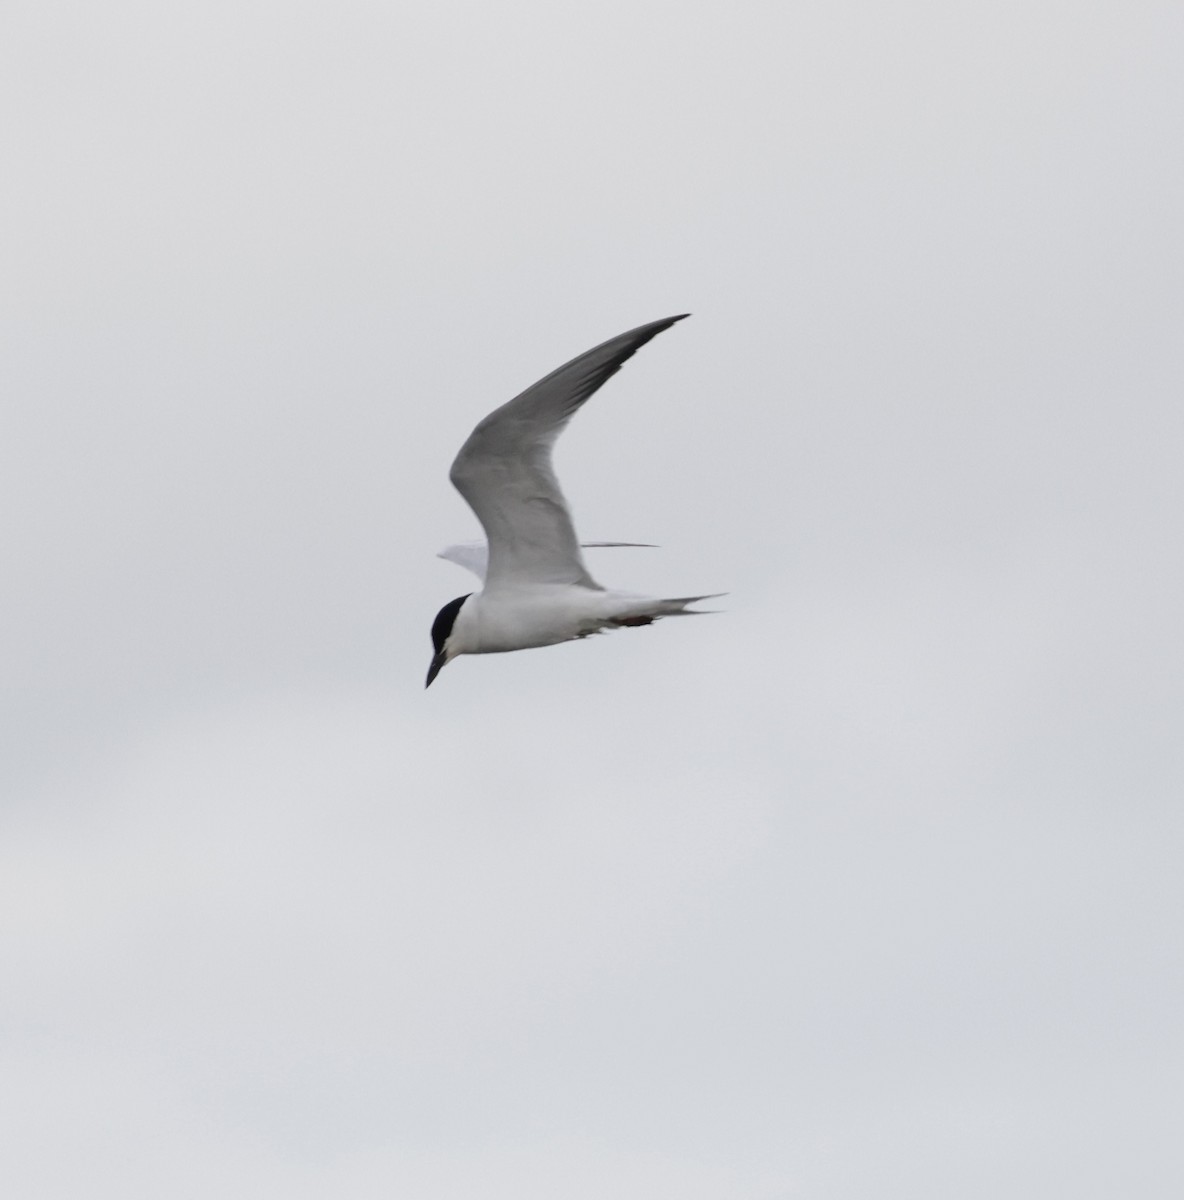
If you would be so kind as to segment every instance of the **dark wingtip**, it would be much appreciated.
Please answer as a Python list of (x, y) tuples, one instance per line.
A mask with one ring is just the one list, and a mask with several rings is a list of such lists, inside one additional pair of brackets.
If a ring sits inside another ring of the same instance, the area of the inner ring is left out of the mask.
[[(674, 324), (690, 316), (690, 313), (684, 313), (653, 321), (622, 334), (609, 342), (625, 342), (627, 347), (619, 352), (620, 356), (609, 370), (609, 374), (615, 373), (635, 352), (659, 334), (670, 328)], [(610, 343), (604, 343), (588, 353), (593, 354)]]

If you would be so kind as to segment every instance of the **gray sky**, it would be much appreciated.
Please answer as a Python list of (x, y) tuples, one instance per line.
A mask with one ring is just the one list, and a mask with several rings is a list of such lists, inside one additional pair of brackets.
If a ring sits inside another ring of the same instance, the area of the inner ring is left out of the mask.
[[(39, 3), (6, 5), (0, 56), (5, 178), (0, 195), (4, 742), (0, 839), (0, 1111), (6, 1196), (261, 1200), (948, 1200), (1181, 1195), (1184, 768), (1182, 282), (1184, 8), (1175, 3), (507, 3)], [(661, 550), (593, 552), (604, 582), (667, 595), (728, 590), (727, 614), (517, 655), (460, 660), (425, 695), (431, 617), (470, 582), (435, 551), (478, 532), (446, 469), (475, 420), (572, 355), (638, 323), (690, 309), (695, 315), (648, 346), (580, 413), (557, 459), (583, 536), (659, 543)]]

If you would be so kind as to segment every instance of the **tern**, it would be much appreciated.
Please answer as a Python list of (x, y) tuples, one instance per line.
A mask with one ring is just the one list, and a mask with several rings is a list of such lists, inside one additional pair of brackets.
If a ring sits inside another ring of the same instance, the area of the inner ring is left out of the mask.
[[(507, 652), (562, 643), (621, 627), (646, 626), (663, 617), (701, 614), (687, 606), (723, 593), (675, 598), (659, 598), (606, 588), (594, 580), (586, 567), (568, 506), (552, 467), (552, 447), (577, 410), (641, 347), (689, 313), (654, 321), (619, 335), (572, 359), (484, 418), (471, 433), (452, 464), (449, 477), (483, 526), (487, 542), (450, 547), (440, 555), (472, 570), (483, 580), (483, 590), (458, 597), (441, 608), (430, 630), (434, 650), (425, 685), (430, 686), (442, 668), (459, 655)], [(586, 545), (632, 545), (636, 543), (582, 543)]]

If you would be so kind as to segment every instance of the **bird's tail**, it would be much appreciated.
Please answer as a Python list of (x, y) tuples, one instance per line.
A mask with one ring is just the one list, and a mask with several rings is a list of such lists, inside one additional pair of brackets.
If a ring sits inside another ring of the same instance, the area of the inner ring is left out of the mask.
[(662, 617), (682, 615), (705, 615), (718, 610), (691, 610), (687, 606), (703, 600), (716, 598), (726, 593), (713, 594), (689, 597), (658, 599), (639, 597), (605, 623), (610, 626), (621, 627), (648, 626)]
[(725, 593), (710, 594), (690, 597), (661, 599), (657, 603), (654, 616), (692, 615), (704, 615), (719, 610), (697, 610), (687, 609), (689, 605), (727, 595)]

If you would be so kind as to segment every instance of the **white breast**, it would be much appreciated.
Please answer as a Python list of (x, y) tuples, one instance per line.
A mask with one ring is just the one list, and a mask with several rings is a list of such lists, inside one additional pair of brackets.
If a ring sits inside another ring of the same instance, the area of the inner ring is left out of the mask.
[(516, 590), (512, 593), (476, 594), (467, 601), (458, 616), (453, 635), (456, 653), (496, 653), (556, 644), (595, 633), (610, 624), (613, 619), (633, 612), (648, 602), (647, 598), (624, 593), (559, 585), (539, 585)]

